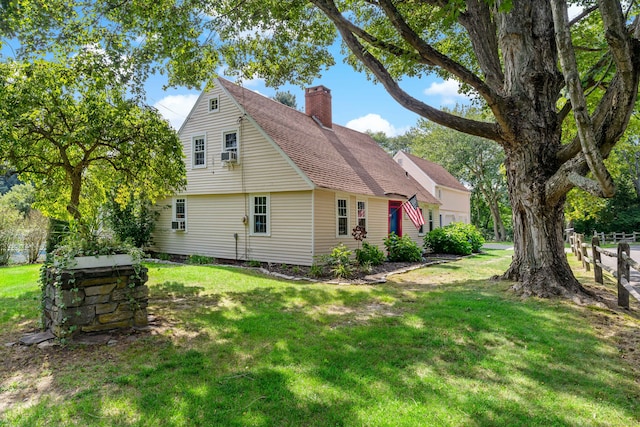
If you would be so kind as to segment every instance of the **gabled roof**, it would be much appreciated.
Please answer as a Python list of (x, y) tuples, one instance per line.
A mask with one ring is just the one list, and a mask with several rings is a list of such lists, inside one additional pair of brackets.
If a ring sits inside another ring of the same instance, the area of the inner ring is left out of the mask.
[(401, 152), (406, 156), (427, 175), (438, 185), (461, 191), (471, 192), (462, 184), (442, 166), (438, 164), (410, 154), (405, 152)]
[(322, 127), (308, 115), (219, 77), (217, 81), (235, 101), (280, 148), (293, 162), (317, 187), (358, 194), (383, 197), (393, 195), (399, 195), (407, 198), (417, 193), (418, 201), (433, 204), (441, 204), (438, 200), (406, 173), (369, 135), (334, 124), (332, 130)]

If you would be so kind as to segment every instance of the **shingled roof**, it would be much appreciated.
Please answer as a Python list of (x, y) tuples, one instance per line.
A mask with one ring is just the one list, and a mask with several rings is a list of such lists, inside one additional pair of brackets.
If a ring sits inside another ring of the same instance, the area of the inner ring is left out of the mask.
[(382, 197), (396, 195), (407, 198), (416, 194), (419, 201), (431, 204), (441, 204), (438, 200), (405, 172), (369, 135), (334, 124), (331, 129), (325, 128), (310, 116), (224, 79), (220, 78), (217, 81), (236, 102), (281, 149), (293, 162), (317, 187), (365, 195)]
[(469, 190), (462, 184), (442, 166), (438, 164), (410, 154), (405, 152), (402, 152), (438, 185), (457, 190), (469, 192)]

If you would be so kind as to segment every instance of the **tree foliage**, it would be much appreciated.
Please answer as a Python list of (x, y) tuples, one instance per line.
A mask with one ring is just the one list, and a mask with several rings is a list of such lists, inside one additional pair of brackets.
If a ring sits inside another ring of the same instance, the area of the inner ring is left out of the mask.
[(135, 198), (143, 194), (152, 200), (167, 194), (183, 185), (185, 173), (181, 145), (175, 133), (156, 111), (129, 99), (119, 81), (122, 77), (115, 68), (105, 67), (100, 53), (89, 50), (63, 64), (42, 60), (26, 63), (9, 61), (1, 64), (0, 83), (0, 161), (10, 163), (22, 179), (32, 183), (38, 196), (36, 206), (49, 216), (60, 218), (73, 217), (77, 219), (87, 214), (95, 215), (111, 189), (121, 189), (116, 199), (124, 203), (132, 193)]
[(273, 99), (279, 102), (292, 108), (296, 109), (298, 108), (296, 98), (296, 96), (292, 93), (288, 91), (277, 91)]
[(417, 133), (415, 129), (412, 129), (403, 134), (395, 136), (387, 136), (383, 131), (374, 132), (368, 131), (367, 133), (387, 152), (392, 155), (393, 155), (399, 151), (412, 152), (412, 145)]
[[(492, 141), (479, 137), (461, 133), (420, 118), (416, 128), (412, 131), (415, 136), (412, 141), (412, 152), (416, 155), (440, 164), (459, 180), (470, 185), (474, 194), (474, 199), (481, 199), (488, 210), (492, 225), (494, 240), (505, 240), (507, 235), (501, 212), (503, 208), (509, 209), (509, 205), (506, 178), (504, 174), (504, 151)], [(458, 106), (452, 110), (445, 110), (470, 119), (481, 119), (486, 115), (480, 108)], [(474, 220), (478, 220), (477, 211)], [(481, 225), (474, 221), (477, 226)]]

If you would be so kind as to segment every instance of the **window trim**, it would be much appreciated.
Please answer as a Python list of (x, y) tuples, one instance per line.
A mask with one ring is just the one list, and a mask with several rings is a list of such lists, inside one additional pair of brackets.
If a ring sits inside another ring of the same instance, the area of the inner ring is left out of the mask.
[[(187, 215), (187, 197), (174, 197), (172, 201), (172, 221), (179, 221), (183, 220), (185, 225), (184, 224), (184, 229), (180, 230), (171, 230), (174, 231), (181, 231), (188, 232)], [(179, 200), (182, 200), (184, 205), (184, 218), (177, 218), (177, 208)]]
[[(349, 215), (349, 196), (344, 196), (336, 195), (335, 202), (335, 208), (336, 228), (335, 232), (337, 238), (341, 238), (349, 235), (350, 226)], [(346, 234), (340, 234), (340, 218), (346, 218)], [(339, 214), (339, 201), (344, 199), (345, 203), (345, 207), (346, 211), (345, 215), (341, 216)]]
[[(192, 136), (191, 141), (191, 150), (192, 154), (191, 159), (191, 169), (202, 169), (207, 167), (207, 140), (206, 133), (201, 135)], [(203, 157), (204, 163), (200, 165), (196, 165), (196, 140), (200, 140), (201, 138), (204, 142), (203, 153)]]
[[(422, 224), (418, 230), (418, 235), (420, 236), (424, 236), (425, 234), (425, 224)], [(422, 207), (420, 207), (418, 208), (420, 212), (422, 217), (424, 218), (424, 211)]]
[[(250, 236), (262, 236), (271, 237), (271, 224), (270, 193), (256, 193), (249, 195), (250, 199), (250, 212), (249, 216)], [(265, 197), (266, 207), (266, 232), (256, 232), (255, 227), (256, 223), (255, 218), (256, 213), (255, 212), (255, 197)]]
[[(219, 95), (215, 95), (208, 98), (208, 103), (207, 101), (208, 108), (208, 112), (211, 113), (218, 112), (220, 109), (220, 102)], [(214, 109), (211, 107), (212, 103), (215, 99), (216, 103), (216, 108)]]

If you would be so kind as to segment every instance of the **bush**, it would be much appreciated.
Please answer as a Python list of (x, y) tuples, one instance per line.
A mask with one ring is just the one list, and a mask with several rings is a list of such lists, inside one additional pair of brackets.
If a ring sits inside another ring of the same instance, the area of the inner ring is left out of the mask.
[(385, 261), (385, 256), (382, 250), (380, 250), (377, 246), (364, 242), (362, 244), (362, 249), (356, 249), (355, 253), (358, 263), (362, 266), (366, 264), (373, 266), (381, 265)]
[(212, 257), (207, 256), (203, 255), (193, 254), (188, 257), (187, 262), (188, 264), (197, 265), (203, 265), (210, 264), (214, 263), (215, 259)]
[(351, 259), (352, 251), (348, 249), (345, 245), (341, 243), (337, 247), (333, 248), (331, 253), (328, 259), (331, 266), (331, 271), (335, 277), (342, 278), (348, 278), (352, 275), (352, 271), (351, 266), (352, 262)]
[(439, 253), (466, 255), (479, 251), (484, 243), (484, 238), (477, 228), (471, 224), (453, 223), (441, 228), (434, 229), (424, 237), (425, 247), (432, 252)]
[(388, 260), (392, 262), (418, 262), (422, 260), (422, 249), (408, 236), (399, 237), (393, 232), (383, 241), (388, 253)]
[(23, 249), (27, 262), (31, 264), (37, 262), (41, 250), (47, 237), (47, 229), (49, 220), (36, 210), (31, 210), (28, 214), (25, 223), (25, 230), (23, 238)]
[(150, 246), (155, 223), (159, 214), (147, 200), (140, 200), (133, 197), (127, 204), (122, 205), (116, 201), (115, 194), (107, 203), (105, 213), (109, 225), (117, 237), (122, 241), (128, 241), (135, 246), (141, 248)]
[(18, 225), (20, 218), (20, 212), (10, 206), (0, 204), (0, 265), (8, 265), (10, 258), (13, 244), (16, 242)]

